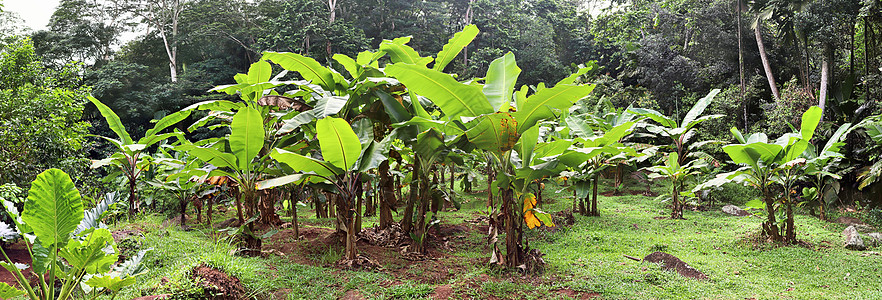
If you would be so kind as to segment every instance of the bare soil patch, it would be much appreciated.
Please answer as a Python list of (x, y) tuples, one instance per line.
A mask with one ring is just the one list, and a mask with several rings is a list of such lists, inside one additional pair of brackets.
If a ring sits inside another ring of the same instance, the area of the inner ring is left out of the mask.
[(200, 284), (204, 288), (207, 299), (220, 300), (232, 300), (245, 299), (245, 290), (238, 278), (229, 275), (215, 268), (203, 264), (193, 269), (192, 274), (192, 279)]

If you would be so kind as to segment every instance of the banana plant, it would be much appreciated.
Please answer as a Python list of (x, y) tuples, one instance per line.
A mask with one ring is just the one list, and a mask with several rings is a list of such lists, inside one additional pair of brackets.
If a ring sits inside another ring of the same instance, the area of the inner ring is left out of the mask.
[(671, 187), (672, 211), (671, 219), (683, 219), (682, 207), (683, 205), (680, 200), (681, 193), (686, 188), (687, 182), (695, 176), (702, 173), (701, 169), (706, 163), (700, 159), (690, 161), (680, 166), (677, 152), (671, 152), (664, 161), (664, 165), (650, 167), (646, 169), (652, 173), (648, 176), (651, 178), (666, 178), (670, 181)]
[[(22, 290), (0, 282), (0, 298), (9, 299), (24, 295), (33, 300), (71, 299), (75, 291), (83, 283), (93, 288), (107, 289), (115, 296), (122, 288), (135, 283), (135, 277), (143, 273), (123, 272), (118, 267), (115, 271), (112, 265), (118, 261), (119, 252), (109, 229), (89, 227), (77, 233), (77, 229), (90, 220), (84, 219), (84, 211), (81, 196), (68, 175), (57, 169), (50, 169), (38, 175), (30, 188), (27, 201), (21, 214), (11, 204), (5, 208), (14, 221), (18, 232), (26, 238), (26, 246), (33, 259), (30, 268), (37, 280), (35, 287), (23, 273), (29, 266), (12, 262), (4, 250), (0, 248), (4, 258), (0, 265), (12, 274)], [(56, 283), (60, 282), (60, 289)]]
[(336, 201), (338, 226), (345, 232), (345, 260), (353, 260), (357, 257), (356, 240), (356, 216), (358, 209), (355, 192), (361, 183), (360, 176), (364, 172), (378, 167), (381, 161), (386, 159), (384, 151), (388, 151), (387, 140), (382, 144), (371, 140), (364, 146), (349, 123), (342, 119), (333, 117), (327, 117), (318, 120), (316, 124), (316, 138), (319, 142), (321, 159), (315, 158), (287, 150), (278, 148), (271, 150), (270, 157), (292, 169), (295, 173), (255, 183), (257, 189), (267, 189), (294, 183), (298, 184), (308, 180), (315, 182), (324, 182), (332, 184), (339, 194)]
[(645, 128), (651, 133), (672, 139), (671, 144), (663, 145), (663, 148), (669, 148), (672, 152), (676, 152), (679, 160), (677, 164), (684, 165), (688, 157), (692, 157), (691, 153), (695, 151), (702, 146), (715, 141), (704, 141), (692, 142), (691, 138), (694, 134), (695, 127), (706, 121), (722, 117), (723, 115), (702, 115), (706, 107), (710, 105), (714, 98), (720, 91), (719, 89), (714, 89), (706, 96), (698, 100), (695, 104), (679, 122), (673, 116), (669, 117), (655, 110), (642, 108), (632, 108), (628, 111), (635, 114), (646, 117), (659, 124), (647, 124)]
[[(394, 77), (406, 86), (409, 92), (428, 98), (444, 113), (438, 123), (449, 124), (461, 124), (467, 129), (464, 134), (472, 145), (493, 155), (499, 163), (496, 167), (499, 175), (496, 184), (502, 199), (502, 216), (505, 220), (506, 244), (506, 254), (504, 259), (499, 256), (499, 262), (510, 267), (518, 267), (524, 263), (525, 251), (522, 245), (523, 205), (515, 205), (523, 201), (515, 201), (513, 183), (516, 179), (512, 161), (513, 150), (523, 134), (541, 121), (554, 118), (591, 92), (593, 85), (573, 85), (573, 79), (568, 78), (549, 89), (541, 83), (532, 95), (527, 96), (530, 90), (525, 86), (515, 93), (516, 80), (521, 71), (512, 52), (491, 62), (483, 84), (476, 82), (468, 84), (459, 82), (451, 75), (427, 68), (423, 65), (401, 62), (385, 66), (385, 72)], [(527, 195), (518, 195), (518, 199), (524, 199)], [(498, 256), (495, 250), (493, 256)]]
[(838, 180), (842, 179), (840, 173), (833, 170), (839, 165), (837, 162), (845, 157), (840, 153), (842, 145), (846, 145), (842, 141), (853, 128), (849, 122), (840, 126), (820, 150), (816, 149), (818, 148), (811, 144), (804, 154), (806, 159), (805, 174), (813, 186), (802, 188), (803, 198), (816, 203), (819, 209), (819, 218), (826, 221), (826, 207), (838, 198), (839, 184)]
[[(619, 155), (630, 156), (638, 155), (634, 149), (625, 145), (620, 142), (624, 137), (632, 133), (636, 127), (634, 120), (625, 122), (609, 129), (601, 135), (596, 134), (593, 129), (579, 119), (571, 116), (566, 121), (571, 133), (577, 137), (573, 139), (575, 145), (571, 147), (558, 158), (564, 164), (574, 169), (581, 170), (574, 178), (574, 184), (570, 187), (576, 192), (577, 198), (573, 200), (579, 202), (578, 209), (585, 215), (599, 216), (597, 205), (597, 189), (599, 173), (609, 166), (605, 158)], [(588, 190), (593, 180), (593, 191), (590, 195)], [(579, 199), (588, 198), (593, 194), (593, 198), (583, 202)]]
[(206, 177), (210, 170), (207, 168), (202, 168), (197, 159), (190, 159), (186, 157), (182, 159), (173, 158), (163, 151), (164, 157), (156, 157), (156, 163), (161, 166), (163, 176), (147, 182), (149, 184), (164, 189), (173, 193), (177, 199), (180, 210), (180, 225), (184, 226), (186, 222), (186, 207), (192, 197), (197, 194), (206, 187), (199, 179)]
[[(264, 147), (265, 137), (264, 122), (259, 111), (251, 107), (241, 107), (238, 112), (234, 115), (230, 124), (230, 133), (227, 138), (218, 140), (211, 144), (202, 146), (192, 143), (186, 143), (176, 146), (175, 150), (188, 153), (188, 155), (218, 168), (210, 172), (210, 176), (228, 176), (238, 187), (239, 196), (236, 200), (237, 213), (241, 225), (245, 223), (246, 212), (250, 218), (257, 215), (258, 211), (257, 202), (259, 200), (256, 191), (255, 184), (262, 179), (264, 171), (268, 166), (269, 156), (260, 152)], [(259, 217), (266, 219), (271, 218), (265, 213)]]
[(107, 166), (114, 166), (124, 175), (127, 180), (129, 192), (129, 218), (133, 217), (137, 206), (137, 186), (142, 174), (149, 166), (149, 155), (144, 152), (148, 147), (172, 137), (178, 137), (179, 141), (184, 139), (179, 132), (159, 133), (167, 128), (189, 117), (192, 109), (185, 109), (166, 116), (157, 122), (152, 129), (148, 130), (140, 140), (134, 141), (120, 120), (116, 113), (96, 98), (89, 96), (88, 98), (97, 108), (108, 124), (111, 130), (117, 135), (117, 139), (102, 136), (98, 136), (110, 142), (117, 148), (117, 152), (102, 160), (93, 161), (91, 167), (96, 168)]
[[(821, 118), (821, 108), (813, 106), (803, 114), (799, 132), (785, 134), (771, 142), (765, 133), (754, 133), (745, 138), (739, 130), (733, 127), (731, 132), (739, 144), (730, 144), (723, 147), (724, 152), (736, 163), (744, 166), (735, 171), (717, 175), (717, 177), (694, 188), (693, 192), (712, 186), (718, 186), (728, 182), (738, 182), (755, 187), (760, 190), (762, 199), (760, 206), (765, 208), (767, 220), (762, 224), (763, 232), (776, 242), (783, 242), (790, 243), (795, 242), (795, 230), (792, 209), (794, 201), (792, 189), (796, 178), (805, 170), (805, 159), (803, 155), (807, 149)], [(783, 224), (779, 224), (777, 217), (779, 206), (783, 206), (785, 213)], [(780, 198), (775, 195), (775, 184), (779, 184), (783, 189), (784, 197)]]

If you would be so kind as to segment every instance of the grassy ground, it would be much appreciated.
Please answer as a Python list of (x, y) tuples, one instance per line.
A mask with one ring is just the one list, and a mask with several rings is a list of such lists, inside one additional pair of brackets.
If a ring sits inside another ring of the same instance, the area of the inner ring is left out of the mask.
[[(575, 216), (575, 225), (554, 230), (534, 230), (526, 233), (531, 246), (542, 251), (549, 266), (544, 274), (526, 277), (486, 265), (488, 252), (482, 233), (474, 225), (451, 241), (463, 246), (437, 250), (441, 259), (428, 262), (389, 262), (381, 271), (351, 271), (338, 269), (334, 263), (340, 256), (341, 249), (333, 247), (297, 257), (273, 255), (266, 258), (246, 258), (228, 255), (235, 248), (228, 239), (207, 230), (181, 231), (174, 226), (163, 228), (159, 217), (146, 217), (136, 223), (121, 225), (114, 229), (139, 229), (144, 235), (141, 246), (155, 249), (146, 262), (152, 271), (139, 280), (138, 288), (127, 290), (119, 299), (172, 292), (182, 299), (199, 295), (202, 288), (192, 280), (190, 270), (204, 262), (240, 279), (251, 297), (258, 299), (338, 299), (347, 297), (373, 299), (418, 299), (436, 296), (453, 299), (486, 298), (513, 299), (560, 299), (596, 296), (603, 299), (882, 299), (882, 256), (845, 250), (841, 246), (844, 225), (818, 221), (815, 217), (799, 214), (796, 219), (798, 238), (805, 242), (800, 246), (780, 247), (762, 242), (757, 233), (762, 219), (754, 217), (736, 217), (725, 215), (716, 207), (707, 211), (686, 211), (684, 220), (669, 220), (666, 206), (649, 197), (629, 195), (625, 196), (599, 197), (600, 217)], [(687, 279), (673, 272), (662, 270), (658, 264), (635, 262), (622, 255), (642, 257), (655, 251), (663, 251), (676, 256), (708, 275), (708, 280)], [(486, 195), (479, 193), (467, 195), (460, 193), (457, 198), (464, 203), (460, 211), (441, 213), (442, 226), (462, 225), (486, 213)], [(550, 184), (543, 209), (551, 213), (571, 207), (572, 197)], [(450, 265), (441, 281), (425, 280), (423, 266)], [(309, 210), (299, 213), (306, 228), (331, 227), (331, 220), (315, 220)], [(377, 221), (370, 217), (365, 224)]]

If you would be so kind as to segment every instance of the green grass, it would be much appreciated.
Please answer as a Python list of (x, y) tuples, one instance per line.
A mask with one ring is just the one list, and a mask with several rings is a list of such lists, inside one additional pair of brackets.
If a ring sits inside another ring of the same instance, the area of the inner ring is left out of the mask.
[[(765, 243), (758, 235), (761, 219), (754, 217), (736, 217), (725, 215), (717, 208), (707, 211), (685, 211), (686, 220), (669, 220), (666, 205), (648, 197), (630, 196), (599, 197), (600, 217), (576, 216), (576, 225), (552, 231), (528, 229), (526, 236), (531, 246), (543, 252), (549, 265), (545, 273), (529, 279), (483, 264), (475, 265), (453, 261), (462, 271), (443, 284), (453, 287), (455, 299), (478, 299), (490, 296), (506, 299), (564, 299), (559, 289), (599, 293), (603, 299), (882, 299), (882, 257), (863, 255), (841, 248), (843, 225), (819, 221), (811, 216), (799, 214), (796, 220), (798, 239), (805, 242), (804, 246), (781, 246)], [(406, 275), (421, 275), (420, 262), (414, 262), (401, 278), (382, 272), (343, 271), (332, 268), (298, 265), (283, 257), (257, 258), (234, 257), (228, 254), (234, 247), (226, 240), (210, 236), (199, 230), (185, 232), (172, 228), (162, 229), (160, 217), (148, 217), (139, 221), (137, 226), (146, 230), (143, 246), (155, 248), (146, 262), (152, 271), (138, 280), (138, 288), (127, 290), (121, 299), (150, 294), (173, 293), (183, 296), (197, 294), (196, 285), (191, 282), (188, 271), (204, 262), (239, 278), (255, 299), (266, 299), (276, 295), (286, 295), (287, 299), (338, 299), (352, 289), (367, 299), (426, 299), (437, 286), (411, 280)], [(656, 264), (635, 262), (622, 255), (642, 257), (655, 251), (663, 251), (674, 255), (708, 275), (708, 280), (687, 279), (673, 272), (663, 270)], [(456, 199), (463, 202), (461, 211), (441, 213), (442, 224), (453, 225), (486, 214), (486, 194), (457, 192)], [(573, 198), (569, 192), (555, 192), (560, 188), (550, 183), (544, 195), (550, 201), (541, 208), (553, 212), (571, 208)], [(487, 259), (486, 246), (461, 248), (450, 254), (458, 257)], [(341, 249), (330, 249), (310, 259), (329, 266), (339, 260)], [(305, 225), (332, 227), (329, 219), (314, 220), (312, 211), (304, 209), (300, 213)], [(462, 240), (470, 245), (483, 245), (486, 232), (466, 232)], [(376, 218), (366, 218), (366, 227), (376, 222)], [(655, 192), (663, 192), (664, 186), (656, 186)]]

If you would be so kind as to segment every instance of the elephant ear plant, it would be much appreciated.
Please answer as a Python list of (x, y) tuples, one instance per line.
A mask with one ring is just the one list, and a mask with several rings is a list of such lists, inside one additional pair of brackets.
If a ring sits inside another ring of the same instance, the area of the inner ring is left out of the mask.
[[(70, 299), (77, 289), (83, 289), (83, 294), (93, 299), (105, 291), (109, 291), (113, 298), (124, 287), (135, 283), (136, 274), (126, 270), (136, 270), (136, 268), (113, 269), (113, 265), (117, 262), (119, 254), (110, 230), (91, 227), (76, 233), (80, 223), (94, 223), (88, 219), (84, 220), (84, 210), (80, 194), (67, 174), (57, 169), (50, 169), (40, 174), (32, 184), (23, 211), (20, 216), (14, 206), (7, 205), (7, 211), (12, 218), (20, 234), (25, 237), (27, 247), (32, 259), (32, 266), (12, 262), (4, 250), (0, 248), (5, 260), (0, 265), (14, 275), (18, 284), (24, 291), (4, 283), (0, 283), (0, 298), (5, 299), (26, 295), (30, 299)], [(22, 272), (29, 269), (38, 280), (34, 287)], [(56, 279), (60, 281), (60, 287), (56, 283)]]

